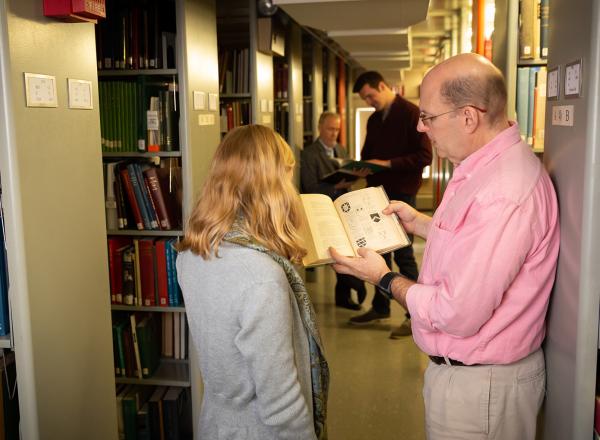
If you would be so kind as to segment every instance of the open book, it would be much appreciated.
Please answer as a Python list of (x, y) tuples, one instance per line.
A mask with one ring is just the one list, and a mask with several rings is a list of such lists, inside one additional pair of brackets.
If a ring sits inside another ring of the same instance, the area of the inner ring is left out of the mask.
[(333, 202), (328, 196), (320, 194), (300, 194), (305, 216), (304, 226), (300, 232), (304, 240), (304, 244), (308, 252), (303, 259), (303, 265), (307, 267), (333, 263), (327, 248), (332, 247), (342, 254), (348, 256), (356, 256), (358, 248), (365, 247), (370, 248), (382, 254), (409, 245), (410, 241), (399, 221), (395, 215), (385, 215), (381, 211), (390, 204), (383, 186), (365, 188), (347, 193), (339, 197)]
[(372, 174), (385, 170), (389, 170), (390, 168), (364, 161), (357, 161), (348, 159), (334, 158), (340, 164), (340, 168), (324, 176), (321, 181), (333, 184), (335, 184), (343, 180), (350, 181), (357, 180), (360, 176), (356, 173), (360, 170), (365, 168), (370, 170)]

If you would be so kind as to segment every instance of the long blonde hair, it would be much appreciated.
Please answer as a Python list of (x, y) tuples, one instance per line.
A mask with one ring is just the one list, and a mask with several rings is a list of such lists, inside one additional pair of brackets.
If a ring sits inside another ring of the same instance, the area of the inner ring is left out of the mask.
[(307, 253), (300, 243), (298, 232), (302, 219), (299, 196), (292, 182), (292, 177), (295, 161), (293, 153), (282, 137), (269, 128), (258, 125), (249, 125), (234, 129), (227, 134), (215, 152), (208, 175), (195, 206), (188, 220), (184, 238), (178, 246), (179, 250), (189, 250), (207, 260), (213, 252), (217, 255), (219, 246), (236, 219), (240, 217), (242, 229), (265, 247), (293, 261), (298, 261)]

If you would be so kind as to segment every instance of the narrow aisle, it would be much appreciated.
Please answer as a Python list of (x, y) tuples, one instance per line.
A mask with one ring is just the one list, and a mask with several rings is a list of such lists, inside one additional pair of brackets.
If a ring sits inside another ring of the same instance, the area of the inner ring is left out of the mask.
[[(429, 358), (421, 352), (409, 336), (395, 341), (389, 338), (391, 326), (400, 325), (404, 317), (404, 311), (398, 303), (392, 303), (392, 317), (390, 321), (363, 327), (348, 325), (348, 319), (356, 314), (361, 313), (334, 307), (335, 274), (329, 266), (315, 268), (314, 277), (307, 282), (307, 287), (314, 303), (331, 371), (331, 386), (328, 409), (329, 440), (424, 440), (424, 411), (422, 398), (423, 375)], [(368, 295), (363, 305), (363, 312), (369, 308), (373, 294), (373, 287), (368, 285)], [(415, 253), (422, 254), (422, 243), (415, 243)]]

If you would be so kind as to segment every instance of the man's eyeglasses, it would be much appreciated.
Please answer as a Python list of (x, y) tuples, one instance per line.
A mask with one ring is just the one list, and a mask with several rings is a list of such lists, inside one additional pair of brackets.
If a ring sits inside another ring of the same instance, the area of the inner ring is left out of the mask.
[(487, 113), (487, 110), (478, 107), (470, 104), (466, 104), (466, 105), (461, 106), (445, 112), (435, 115), (429, 115), (423, 112), (420, 112), (419, 117), (419, 118), (424, 125), (426, 125), (426, 122), (447, 114), (454, 112), (465, 107), (472, 107), (479, 111), (483, 113)]

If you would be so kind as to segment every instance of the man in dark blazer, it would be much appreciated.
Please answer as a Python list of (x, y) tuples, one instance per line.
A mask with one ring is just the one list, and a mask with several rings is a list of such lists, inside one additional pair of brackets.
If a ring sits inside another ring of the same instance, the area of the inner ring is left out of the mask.
[[(301, 179), (302, 193), (318, 193), (327, 195), (334, 200), (339, 196), (347, 192), (353, 182), (343, 180), (335, 184), (322, 181), (323, 177), (339, 168), (339, 164), (334, 158), (347, 158), (348, 154), (344, 148), (337, 143), (341, 122), (339, 114), (331, 112), (325, 112), (320, 115), (318, 127), (319, 135), (315, 142), (305, 147), (301, 156)], [(363, 302), (366, 295), (366, 289), (363, 281), (349, 275), (336, 273), (337, 279), (335, 290), (335, 298), (336, 306), (358, 311), (362, 307), (351, 299), (351, 289), (356, 290), (359, 303)]]

